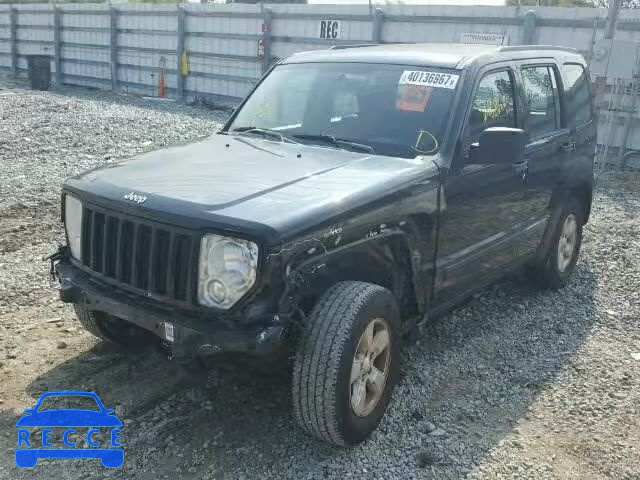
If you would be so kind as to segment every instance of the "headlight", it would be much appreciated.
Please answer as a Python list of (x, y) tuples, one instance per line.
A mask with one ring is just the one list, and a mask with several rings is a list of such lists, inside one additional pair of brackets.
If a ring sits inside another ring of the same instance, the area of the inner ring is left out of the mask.
[(255, 282), (256, 277), (258, 254), (258, 246), (250, 241), (209, 234), (204, 236), (201, 241), (199, 264), (198, 299), (200, 304), (207, 306), (228, 309), (240, 299), (244, 294), (248, 292)]
[(82, 214), (82, 204), (79, 199), (69, 194), (65, 194), (65, 227), (71, 256), (77, 260), (81, 260), (81, 236)]

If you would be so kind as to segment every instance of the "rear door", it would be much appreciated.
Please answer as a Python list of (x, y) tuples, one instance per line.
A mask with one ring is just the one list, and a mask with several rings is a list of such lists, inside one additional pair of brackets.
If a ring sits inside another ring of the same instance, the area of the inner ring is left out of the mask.
[(547, 60), (528, 60), (519, 63), (518, 67), (523, 123), (523, 128), (529, 135), (529, 143), (525, 150), (526, 167), (525, 204), (528, 208), (526, 214), (529, 227), (526, 242), (522, 241), (522, 249), (519, 253), (532, 253), (540, 241), (551, 212), (550, 208), (552, 195), (561, 180), (563, 170), (571, 160), (574, 147), (570, 130), (563, 124), (560, 97), (562, 78), (555, 62)]
[[(584, 66), (578, 63), (564, 63), (562, 67), (563, 71), (564, 95), (564, 110), (566, 122), (566, 126), (570, 129), (572, 146), (575, 143), (575, 150), (573, 154), (573, 164), (579, 172), (587, 172), (588, 177), (591, 177), (596, 146), (596, 127), (593, 112), (593, 103), (588, 78), (588, 74)], [(587, 178), (587, 182), (591, 182), (592, 178)]]

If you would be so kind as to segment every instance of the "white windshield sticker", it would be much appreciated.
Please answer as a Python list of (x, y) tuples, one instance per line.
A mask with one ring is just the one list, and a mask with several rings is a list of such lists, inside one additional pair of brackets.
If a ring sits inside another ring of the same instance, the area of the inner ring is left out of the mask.
[(400, 78), (399, 83), (401, 85), (415, 85), (433, 87), (438, 88), (455, 89), (459, 78), (459, 75), (437, 72), (415, 71), (407, 71), (405, 70)]

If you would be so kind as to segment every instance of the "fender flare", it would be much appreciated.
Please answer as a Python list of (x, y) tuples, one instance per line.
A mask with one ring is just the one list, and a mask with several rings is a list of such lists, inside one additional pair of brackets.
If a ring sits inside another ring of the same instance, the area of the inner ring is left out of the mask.
[[(336, 261), (342, 256), (362, 247), (370, 245), (378, 249), (395, 244), (392, 248), (394, 257), (391, 265), (397, 265), (395, 256), (399, 245), (406, 255), (410, 272), (410, 285), (415, 300), (418, 313), (424, 313), (428, 294), (428, 286), (423, 274), (422, 256), (419, 252), (417, 239), (411, 239), (412, 235), (399, 228), (392, 228), (373, 236), (362, 238), (349, 242), (329, 250), (323, 249), (317, 254), (298, 263), (288, 273), (285, 280), (285, 286), (278, 303), (281, 311), (300, 310), (297, 303), (303, 295), (313, 289), (307, 279), (318, 275), (331, 276), (332, 261)], [(336, 278), (336, 282), (342, 278)]]

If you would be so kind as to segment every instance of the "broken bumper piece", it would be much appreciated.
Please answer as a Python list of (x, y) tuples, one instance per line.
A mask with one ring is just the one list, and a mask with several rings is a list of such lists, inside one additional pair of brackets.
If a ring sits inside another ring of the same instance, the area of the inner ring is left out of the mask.
[(274, 353), (281, 347), (284, 340), (284, 326), (280, 323), (274, 322), (273, 317), (266, 318), (264, 323), (240, 326), (232, 328), (214, 317), (200, 318), (186, 311), (173, 307), (163, 305), (105, 284), (88, 275), (67, 261), (62, 261), (55, 265), (55, 271), (60, 283), (60, 297), (63, 302), (84, 304), (89, 310), (104, 312), (136, 325), (154, 334), (170, 346), (172, 357), (183, 361), (225, 352), (238, 352), (259, 355)]

